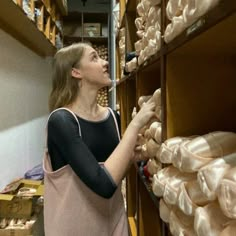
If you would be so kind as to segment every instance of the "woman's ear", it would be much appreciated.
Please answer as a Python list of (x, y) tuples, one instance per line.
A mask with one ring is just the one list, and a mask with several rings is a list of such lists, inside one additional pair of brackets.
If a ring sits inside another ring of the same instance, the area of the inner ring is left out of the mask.
[(81, 74), (80, 70), (76, 68), (72, 68), (71, 75), (72, 77), (80, 79), (82, 78), (81, 75)]

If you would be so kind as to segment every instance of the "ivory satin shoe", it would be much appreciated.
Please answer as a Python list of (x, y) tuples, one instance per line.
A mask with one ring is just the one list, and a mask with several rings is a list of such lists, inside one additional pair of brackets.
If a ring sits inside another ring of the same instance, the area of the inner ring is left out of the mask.
[(167, 204), (161, 197), (159, 204), (160, 217), (165, 223), (169, 223), (170, 215), (170, 213), (173, 207), (172, 206), (172, 205)]
[(180, 144), (178, 150), (174, 153), (173, 160), (173, 165), (179, 169), (184, 172), (196, 172), (202, 167), (207, 164), (214, 159), (220, 157), (236, 152), (236, 134), (232, 132), (224, 132), (218, 131), (214, 132), (201, 136), (197, 137), (188, 142), (184, 142)]
[(198, 177), (197, 175), (198, 180), (201, 190), (206, 196), (209, 200), (215, 200), (217, 197), (217, 189), (219, 185), (219, 184), (223, 177), (231, 168), (236, 166), (236, 153), (232, 153), (221, 158), (218, 158), (212, 161), (208, 164), (200, 169), (198, 172)]
[(161, 170), (161, 163), (158, 161), (154, 159), (149, 159), (147, 165), (147, 169), (151, 176), (152, 176), (157, 173), (157, 172)]
[(181, 33), (186, 27), (184, 20), (182, 15), (181, 15), (177, 17), (176, 16), (174, 17), (173, 18), (171, 23), (167, 25), (164, 35), (164, 39), (166, 43), (169, 43), (171, 41)]
[(178, 196), (179, 198), (180, 188), (181, 184), (187, 182), (194, 180), (196, 180), (196, 174), (194, 173), (184, 173), (179, 171), (177, 174), (168, 179), (165, 185), (164, 193), (163, 194), (163, 198), (167, 204), (177, 205), (175, 204), (177, 204)]
[(198, 236), (219, 236), (220, 232), (225, 228), (226, 223), (230, 221), (230, 219), (223, 214), (217, 201), (215, 201), (203, 207), (198, 207), (195, 212), (194, 224), (194, 228), (197, 233)]
[(178, 174), (179, 172), (180, 171), (176, 168), (172, 166), (170, 166), (165, 168), (164, 168), (157, 172), (153, 177), (152, 189), (155, 195), (159, 197), (162, 197), (164, 193), (164, 191), (166, 184), (170, 178)]
[(180, 185), (180, 189), (177, 203), (178, 207), (187, 215), (191, 215), (194, 216), (196, 208), (200, 206), (203, 206), (209, 203), (209, 201), (206, 197), (202, 192), (198, 183), (197, 180), (192, 180), (194, 181), (185, 182)]
[(188, 26), (198, 19), (199, 17), (203, 15), (212, 8), (218, 4), (219, 0), (188, 0), (188, 3), (186, 7), (185, 7), (183, 11), (183, 15), (184, 21)]
[[(194, 225), (194, 218), (190, 216), (185, 215), (183, 212), (176, 207), (176, 208), (173, 209), (170, 214), (169, 224), (170, 230), (173, 236), (197, 236), (197, 234), (195, 233), (193, 225)], [(207, 234), (203, 236), (210, 236)]]
[(172, 163), (174, 149), (183, 141), (188, 139), (187, 138), (181, 137), (175, 137), (167, 140), (163, 143), (162, 143), (158, 153), (157, 154), (157, 159), (161, 161), (160, 162), (169, 164)]
[(232, 168), (225, 174), (225, 175), (221, 181), (217, 192), (219, 203), (222, 210), (225, 215), (232, 219), (236, 219), (236, 167)]

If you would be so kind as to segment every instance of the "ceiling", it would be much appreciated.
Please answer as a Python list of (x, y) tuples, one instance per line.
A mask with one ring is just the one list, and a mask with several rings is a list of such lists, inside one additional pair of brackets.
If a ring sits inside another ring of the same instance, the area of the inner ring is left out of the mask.
[[(111, 0), (76, 0), (69, 0), (67, 1), (68, 7), (69, 12), (79, 11), (80, 12), (109, 12), (110, 8), (110, 4)], [(84, 7), (83, 5), (83, 1), (84, 1)]]

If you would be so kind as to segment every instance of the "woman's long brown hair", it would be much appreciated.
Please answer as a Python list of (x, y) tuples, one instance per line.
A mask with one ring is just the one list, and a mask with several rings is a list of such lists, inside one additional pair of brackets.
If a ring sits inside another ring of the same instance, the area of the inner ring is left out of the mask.
[(79, 68), (81, 59), (84, 53), (86, 47), (91, 45), (88, 43), (76, 43), (61, 49), (57, 52), (54, 58), (53, 64), (52, 85), (52, 89), (49, 98), (49, 108), (50, 112), (58, 108), (71, 104), (75, 99), (78, 93), (79, 83), (78, 79), (72, 77), (71, 73), (73, 67)]

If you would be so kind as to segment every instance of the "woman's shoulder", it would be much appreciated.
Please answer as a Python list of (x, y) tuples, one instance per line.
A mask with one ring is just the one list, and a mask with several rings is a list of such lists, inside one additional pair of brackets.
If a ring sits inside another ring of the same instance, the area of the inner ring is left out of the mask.
[(69, 109), (60, 108), (62, 109), (58, 109), (51, 112), (48, 118), (48, 123), (50, 124), (55, 123), (53, 124), (62, 123), (67, 123), (73, 121), (74, 124), (74, 120), (76, 122), (75, 118), (72, 113), (74, 112), (67, 110)]

